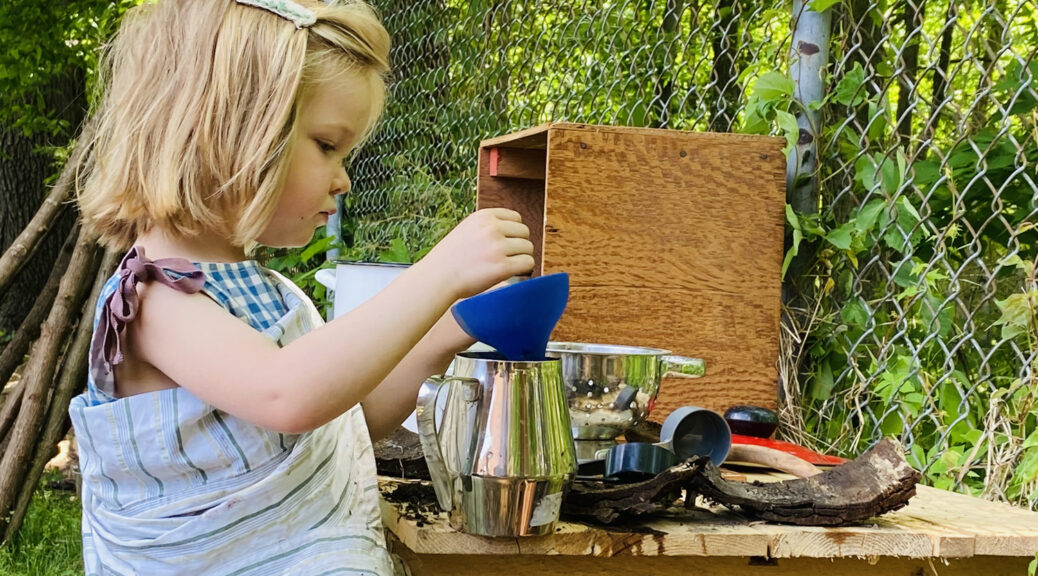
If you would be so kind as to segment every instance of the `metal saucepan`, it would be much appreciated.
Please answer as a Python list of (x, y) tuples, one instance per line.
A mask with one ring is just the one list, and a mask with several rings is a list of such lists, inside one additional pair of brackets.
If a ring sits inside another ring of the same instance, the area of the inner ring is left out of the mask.
[(576, 440), (612, 440), (643, 421), (650, 411), (658, 392), (660, 380), (663, 375), (690, 378), (701, 377), (705, 371), (702, 359), (673, 355), (667, 350), (643, 347), (567, 342), (548, 342), (547, 356), (561, 358), (563, 380), (566, 386), (573, 435)]

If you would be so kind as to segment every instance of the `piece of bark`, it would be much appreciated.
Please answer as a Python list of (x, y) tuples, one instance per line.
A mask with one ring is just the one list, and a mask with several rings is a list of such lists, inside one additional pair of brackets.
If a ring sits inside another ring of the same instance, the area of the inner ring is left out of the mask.
[(695, 457), (668, 469), (652, 479), (638, 483), (608, 485), (601, 482), (577, 481), (563, 501), (563, 514), (606, 524), (661, 512), (671, 507), (681, 488), (686, 490), (685, 503), (693, 502), (696, 493), (731, 508), (737, 507), (752, 516), (765, 520), (799, 525), (830, 526), (852, 524), (905, 506), (913, 495), (920, 476), (905, 460), (900, 447), (891, 440), (883, 440), (872, 449), (856, 459), (811, 477), (772, 483), (730, 481), (723, 479), (720, 470), (704, 457)]
[(572, 487), (563, 500), (562, 512), (564, 516), (586, 519), (608, 524), (621, 519), (625, 520), (657, 512), (667, 508), (680, 496), (681, 489), (695, 477), (708, 459), (704, 457), (696, 457), (671, 467), (652, 478), (641, 482), (624, 484), (607, 484), (603, 482), (580, 480), (575, 481)]
[(402, 427), (398, 427), (391, 435), (376, 442), (374, 446), (377, 474), (398, 478), (425, 480), (431, 479), (427, 465), (418, 435)]
[(687, 488), (709, 499), (729, 507), (737, 506), (742, 510), (762, 519), (790, 524), (820, 526), (835, 526), (851, 524), (904, 507), (915, 493), (915, 487), (922, 476), (905, 461), (900, 445), (889, 439), (885, 439), (858, 458), (811, 477), (772, 483), (752, 483), (730, 482), (722, 478), (718, 469), (711, 465), (704, 466), (701, 472), (692, 478)]

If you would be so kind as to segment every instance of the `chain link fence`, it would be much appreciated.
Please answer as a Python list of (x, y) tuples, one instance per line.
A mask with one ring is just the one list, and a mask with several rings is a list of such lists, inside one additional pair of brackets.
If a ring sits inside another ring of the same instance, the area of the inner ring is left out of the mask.
[(788, 85), (773, 79), (789, 70), (793, 9), (788, 3), (717, 0), (518, 1), (384, 0), (376, 2), (395, 41), (391, 99), (379, 133), (352, 161), (354, 191), (345, 201), (342, 226), (347, 258), (404, 260), (419, 256), (473, 208), (478, 141), (551, 120), (698, 130), (781, 132), (781, 112), (819, 111), (817, 210), (791, 216), (790, 230), (808, 264), (785, 280), (794, 294), (784, 316), (782, 374), (784, 435), (822, 449), (854, 455), (885, 434), (900, 438), (929, 483), (1035, 507), (1038, 500), (1038, 357), (1035, 272), (1038, 210), (1038, 83), (1038, 16), (1034, 0), (996, 0), (992, 3), (921, 0), (816, 0), (832, 7), (825, 101), (797, 104)]
[(909, 458), (933, 484), (1034, 506), (1038, 495), (1038, 437), (1035, 433), (1038, 318), (1034, 267), (1038, 251), (1034, 222), (1038, 213), (1036, 105), (1036, 8), (1033, 2), (958, 3), (911, 0), (884, 5), (855, 1), (840, 4), (841, 15), (833, 20), (831, 99), (826, 110), (823, 166), (820, 173), (821, 217), (835, 226), (820, 244), (812, 287), (814, 307), (789, 316), (800, 320), (789, 348), (797, 385), (787, 387), (789, 414), (816, 443), (852, 453), (885, 434), (900, 437), (910, 449)]

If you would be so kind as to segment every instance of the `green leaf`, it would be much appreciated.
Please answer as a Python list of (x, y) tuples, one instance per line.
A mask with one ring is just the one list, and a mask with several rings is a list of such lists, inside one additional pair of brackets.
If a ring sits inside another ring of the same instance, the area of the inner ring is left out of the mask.
[(1035, 430), (1026, 438), (1021, 447), (1023, 449), (1038, 447), (1038, 430)]
[(794, 84), (791, 78), (784, 74), (776, 71), (772, 71), (766, 73), (759, 77), (754, 85), (753, 94), (765, 102), (792, 98), (794, 91)]
[(335, 243), (336, 238), (332, 236), (324, 236), (312, 242), (301, 252), (299, 257), (302, 262), (308, 262), (311, 258), (319, 253), (325, 253)]
[(875, 141), (882, 141), (887, 134), (890, 124), (888, 114), (886, 109), (881, 107), (873, 101), (869, 101), (868, 110), (869, 117), (867, 130), (867, 134), (870, 140)]
[(840, 315), (844, 323), (859, 328), (866, 328), (869, 318), (869, 313), (866, 304), (858, 297), (847, 302), (841, 310)]
[(921, 445), (917, 443), (913, 443), (910, 448), (908, 454), (906, 454), (908, 462), (914, 468), (918, 470), (924, 467), (924, 466), (927, 461), (925, 454)]
[(814, 375), (809, 392), (810, 397), (816, 400), (826, 400), (830, 398), (834, 385), (834, 379), (830, 365), (828, 361), (821, 361)]
[(877, 164), (873, 158), (867, 154), (863, 154), (855, 161), (854, 174), (855, 180), (860, 183), (863, 189), (867, 191), (871, 190), (875, 187), (876, 181)]
[(998, 265), (1001, 266), (1008, 267), (1012, 266), (1017, 267), (1023, 267), (1024, 263), (1019, 254), (1015, 253), (1002, 258), (998, 261)]
[(763, 103), (755, 96), (751, 96), (748, 100), (743, 117), (742, 131), (745, 133), (756, 134), (769, 134), (771, 123), (767, 116), (771, 113), (771, 109), (768, 104)]
[(899, 200), (899, 208), (904, 210), (905, 212), (910, 218), (901, 219), (902, 213), (899, 209), (899, 221), (903, 224), (908, 224), (913, 226), (922, 220), (922, 218), (911, 202), (907, 197), (902, 196)]
[(1038, 105), (1038, 93), (1034, 79), (1038, 76), (1038, 61), (1031, 60), (1025, 68), (1018, 60), (1012, 60), (1009, 65), (1002, 80), (994, 86), (994, 90), (999, 93), (999, 100), (1003, 107), (1007, 107), (1009, 115), (1020, 115), (1028, 113)]
[(811, 0), (808, 6), (808, 10), (821, 13), (835, 5), (840, 3), (842, 0)]
[(784, 259), (781, 272), (781, 278), (784, 280), (790, 264), (792, 260), (797, 254), (799, 245), (802, 240), (803, 236), (802, 232), (798, 229), (793, 229), (793, 241), (791, 247), (787, 252)]
[(842, 225), (838, 228), (829, 232), (826, 236), (826, 240), (841, 250), (850, 250), (852, 239), (851, 233), (854, 226), (853, 222), (849, 222)]
[(838, 83), (833, 93), (833, 100), (846, 106), (857, 106), (865, 101), (865, 73), (860, 63), (856, 61), (851, 70), (845, 73)]
[(408, 250), (402, 239), (398, 238), (393, 238), (390, 243), (390, 247), (386, 250), (379, 253), (379, 261), (390, 263), (411, 263), (411, 258)]
[(940, 162), (932, 160), (928, 160), (915, 163), (912, 167), (913, 178), (915, 185), (924, 190), (931, 186), (938, 181), (942, 174)]
[(1015, 468), (1012, 483), (1014, 484), (1018, 483), (1025, 484), (1033, 482), (1038, 478), (1038, 449), (1032, 448), (1024, 451), (1024, 455)]
[(801, 229), (798, 216), (791, 205), (787, 203), (785, 206), (785, 210), (787, 222), (789, 223), (794, 230), (799, 230)]
[(776, 110), (776, 119), (781, 130), (786, 139), (787, 144), (783, 150), (783, 154), (788, 156), (795, 147), (799, 138), (800, 129), (796, 117), (789, 113), (781, 110)]
[(884, 418), (880, 425), (880, 430), (884, 436), (895, 436), (901, 433), (904, 426), (904, 423), (900, 415), (896, 412), (892, 412)]
[(949, 379), (941, 383), (938, 388), (937, 400), (939, 409), (944, 412), (944, 417), (943, 421), (945, 425), (949, 425), (961, 415), (962, 411), (960, 407), (962, 403), (962, 395), (956, 386), (954, 381)]
[(1002, 325), (1002, 339), (1010, 339), (1023, 334), (1028, 334), (1032, 324), (1035, 320), (1035, 311), (1038, 306), (1038, 291), (1032, 291), (1028, 293), (1021, 293), (1013, 294), (1004, 299), (994, 301), (1001, 312), (1000, 317), (994, 322), (995, 326)]
[(902, 175), (898, 172), (898, 167), (894, 160), (888, 157), (882, 157), (877, 153), (877, 162), (881, 176), (881, 181), (882, 189), (888, 194), (892, 196), (897, 193), (900, 188), (903, 181)]
[(881, 211), (887, 206), (885, 200), (876, 199), (869, 202), (860, 209), (854, 220), (854, 224), (857, 231), (861, 233), (871, 231), (874, 227)]

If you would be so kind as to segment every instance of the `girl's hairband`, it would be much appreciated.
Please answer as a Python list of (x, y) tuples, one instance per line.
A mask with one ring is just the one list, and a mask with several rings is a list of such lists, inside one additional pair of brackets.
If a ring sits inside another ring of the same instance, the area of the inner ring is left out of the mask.
[(292, 22), (297, 29), (311, 27), (316, 21), (316, 16), (314, 12), (292, 0), (235, 0), (240, 4), (247, 5), (263, 9), (273, 13)]

